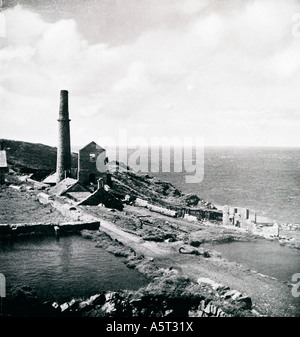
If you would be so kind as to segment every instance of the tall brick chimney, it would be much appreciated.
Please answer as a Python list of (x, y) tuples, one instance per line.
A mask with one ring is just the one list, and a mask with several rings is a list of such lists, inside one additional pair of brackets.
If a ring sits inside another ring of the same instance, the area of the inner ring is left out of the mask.
[(69, 117), (68, 98), (68, 90), (61, 90), (60, 95), (60, 103), (58, 125), (58, 135), (57, 158), (56, 183), (58, 183), (67, 177), (71, 170), (71, 156), (70, 133), (70, 127), (69, 123), (70, 121)]

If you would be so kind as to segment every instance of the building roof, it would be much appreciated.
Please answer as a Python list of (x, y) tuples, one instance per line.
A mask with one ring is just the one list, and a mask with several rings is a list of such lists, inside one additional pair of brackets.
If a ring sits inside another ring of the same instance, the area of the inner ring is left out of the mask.
[(106, 151), (106, 150), (93, 141), (91, 142), (79, 150), (80, 151), (81, 151), (89, 147), (95, 147), (98, 149), (96, 150), (102, 151), (100, 152)]
[(61, 196), (70, 191), (75, 192), (80, 192), (85, 191), (91, 193), (88, 188), (87, 188), (81, 184), (78, 180), (71, 178), (65, 178), (65, 179), (61, 181), (55, 186), (50, 189), (50, 193), (59, 196)]
[(69, 197), (77, 202), (80, 202), (84, 200), (90, 196), (91, 194), (91, 192), (87, 192), (88, 191), (84, 192), (68, 192), (65, 194), (68, 198)]
[(56, 184), (56, 172), (46, 177), (43, 181), (43, 183), (54, 184)]

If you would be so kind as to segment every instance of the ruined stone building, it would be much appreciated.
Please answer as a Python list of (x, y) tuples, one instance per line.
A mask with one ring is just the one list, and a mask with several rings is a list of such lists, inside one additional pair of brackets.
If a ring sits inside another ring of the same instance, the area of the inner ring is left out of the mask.
[(232, 225), (238, 227), (245, 227), (246, 225), (251, 223), (250, 218), (250, 214), (249, 209), (245, 208), (237, 207), (232, 207), (225, 205), (223, 208), (223, 225)]
[(98, 180), (103, 177), (106, 173), (106, 150), (101, 147), (93, 141), (87, 145), (79, 150), (78, 161), (78, 174), (77, 179), (85, 185), (91, 184), (96, 184)]

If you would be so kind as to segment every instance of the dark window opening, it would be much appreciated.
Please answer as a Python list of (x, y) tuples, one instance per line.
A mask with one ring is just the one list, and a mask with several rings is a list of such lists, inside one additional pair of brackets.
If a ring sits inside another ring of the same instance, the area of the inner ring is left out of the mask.
[(89, 174), (89, 182), (95, 184), (96, 184), (96, 175), (94, 173), (90, 173), (92, 174)]

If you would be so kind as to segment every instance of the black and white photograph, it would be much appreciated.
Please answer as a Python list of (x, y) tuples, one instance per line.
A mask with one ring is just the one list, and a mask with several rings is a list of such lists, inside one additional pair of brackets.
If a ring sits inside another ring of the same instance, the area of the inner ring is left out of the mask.
[(89, 318), (103, 323), (98, 332), (138, 335), (161, 332), (199, 334), (201, 324), (211, 317), (219, 318), (221, 322), (252, 318), (259, 322), (265, 318), (300, 317), (300, 0), (0, 0), (0, 321), (12, 318)]

